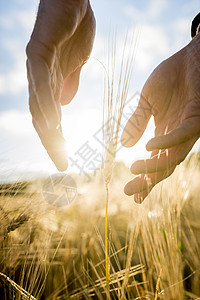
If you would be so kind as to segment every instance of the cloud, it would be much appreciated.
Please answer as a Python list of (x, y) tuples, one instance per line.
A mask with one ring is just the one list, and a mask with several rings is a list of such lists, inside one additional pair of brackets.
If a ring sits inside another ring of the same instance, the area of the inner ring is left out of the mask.
[(17, 175), (17, 179), (23, 179), (27, 177), (27, 175), (32, 176), (35, 171), (42, 173), (43, 172), (54, 172), (56, 171), (55, 167), (48, 156), (37, 135), (32, 125), (31, 119), (31, 115), (27, 112), (23, 112), (18, 110), (8, 110), (0, 113), (0, 139), (1, 143), (0, 156), (0, 165), (1, 169), (0, 176), (0, 180), (15, 180)]
[(169, 5), (166, 0), (151, 0), (147, 6), (144, 6), (141, 10), (132, 5), (127, 5), (124, 10), (126, 15), (131, 19), (134, 23), (135, 30), (139, 32), (139, 40), (137, 49), (136, 62), (136, 67), (135, 71), (137, 74), (144, 73), (142, 74), (148, 73), (162, 60), (168, 55), (169, 51), (169, 41), (166, 29), (165, 28), (160, 21), (157, 21), (164, 12), (168, 7)]
[(149, 19), (153, 19), (158, 17), (167, 9), (168, 5), (168, 1), (166, 0), (152, 0), (149, 4), (147, 11), (147, 13), (149, 17)]
[(143, 25), (138, 29), (140, 30), (139, 39), (136, 58), (136, 72), (139, 73), (147, 73), (150, 69), (154, 68), (156, 64), (157, 64), (168, 55), (169, 51), (169, 42), (168, 38), (165, 33), (164, 29), (161, 27), (150, 25)]
[(0, 76), (0, 93), (4, 88), (4, 78)]
[(14, 28), (14, 22), (12, 18), (4, 17), (6, 16), (1, 16), (0, 21), (0, 27), (1, 27), (5, 30), (10, 30)]
[(138, 34), (138, 41), (136, 51), (135, 67), (134, 71), (137, 76), (137, 85), (140, 89), (143, 81), (144, 84), (144, 78), (147, 78), (152, 70), (164, 59), (169, 55), (170, 43), (168, 34), (166, 29), (160, 20), (160, 18), (163, 14), (169, 7), (168, 1), (164, 0), (152, 0), (148, 2), (141, 8), (136, 7), (136, 5), (126, 5), (124, 8), (124, 12), (129, 18), (133, 24), (133, 29), (140, 34)]
[(124, 9), (125, 14), (131, 18), (136, 24), (148, 23), (150, 21), (155, 21), (155, 19), (161, 15), (168, 6), (168, 1), (164, 0), (151, 0), (147, 6), (139, 9), (132, 5), (126, 5)]
[(13, 44), (13, 51), (14, 65), (9, 67), (11, 68), (6, 70), (8, 71), (4, 73), (0, 73), (0, 94), (3, 95), (9, 95), (7, 94), (14, 95), (22, 91), (27, 87), (27, 79), (26, 74), (25, 63), (26, 59), (25, 52), (23, 45), (19, 46)]
[[(138, 8), (134, 5), (129, 5), (125, 6), (124, 11), (125, 13), (134, 24), (135, 29), (140, 31), (138, 47), (137, 46), (136, 67), (135, 71), (138, 76), (143, 75), (145, 78), (159, 63), (185, 46), (190, 40), (191, 11), (198, 5), (196, 0), (191, 1), (191, 5), (190, 10), (186, 10), (188, 3), (184, 1), (181, 6), (175, 2), (163, 0), (151, 0), (148, 4), (141, 9)], [(174, 12), (177, 9), (179, 13)], [(173, 14), (169, 13), (173, 10)]]
[(175, 20), (169, 24), (169, 26), (168, 30), (172, 32), (173, 32), (175, 28), (175, 34), (172, 34), (171, 37), (171, 47), (172, 51), (174, 51), (181, 48), (189, 42), (190, 42), (191, 38), (190, 36), (191, 18), (189, 17), (182, 17)]
[(36, 18), (35, 10), (34, 10), (32, 6), (32, 8), (25, 11), (18, 11), (15, 15), (16, 22), (24, 29), (24, 31), (30, 34), (33, 28)]
[(28, 8), (24, 6), (14, 5), (13, 4), (12, 8), (7, 11), (6, 18), (5, 15), (0, 13), (0, 24), (1, 30), (5, 30), (10, 31), (12, 30), (16, 32), (16, 28), (19, 33), (21, 29), (22, 30), (26, 33), (32, 32), (31, 31), (33, 27), (36, 17), (36, 11), (37, 5), (36, 5), (38, 1), (34, 0), (36, 1), (31, 1), (28, 6)]
[(30, 113), (17, 110), (7, 110), (9, 111), (4, 111), (0, 113), (0, 132), (1, 132), (6, 136), (15, 136), (15, 138), (22, 137), (29, 137), (34, 134), (32, 133), (34, 132), (31, 120), (31, 118)]
[(188, 1), (185, 1), (182, 3), (181, 4), (183, 12), (183, 13), (187, 15), (188, 14), (192, 15), (192, 18), (196, 17), (195, 16), (199, 11), (199, 0), (192, 0)]
[[(23, 91), (27, 86), (27, 81), (25, 64), (26, 60), (25, 50), (26, 44), (27, 44), (36, 18), (35, 9), (32, 4), (28, 9), (20, 9), (15, 7), (10, 11), (8, 13), (7, 17), (1, 16), (0, 19), (0, 25), (2, 33), (1, 44), (2, 49), (7, 52), (7, 70), (4, 71), (4, 73), (0, 72), (0, 95), (9, 95), (7, 94), (14, 95)], [(13, 60), (13, 66), (9, 62)]]
[(82, 76), (84, 76), (84, 78), (88, 77), (88, 80), (95, 80), (99, 83), (99, 79), (102, 78), (102, 74), (103, 76), (105, 70), (106, 52), (105, 47), (106, 49), (106, 44), (105, 37), (101, 35), (97, 35), (95, 38), (95, 42), (94, 43), (92, 52), (90, 58), (88, 62), (83, 68), (82, 72)]

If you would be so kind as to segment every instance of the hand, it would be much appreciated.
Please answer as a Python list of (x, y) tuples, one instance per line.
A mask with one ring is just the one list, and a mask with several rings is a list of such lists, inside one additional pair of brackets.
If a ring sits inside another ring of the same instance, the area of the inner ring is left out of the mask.
[(65, 148), (65, 142), (60, 124), (61, 120), (61, 106), (69, 103), (75, 95), (78, 89), (80, 72), (82, 67), (89, 57), (92, 48), (95, 32), (95, 21), (93, 13), (88, 0), (41, 0), (40, 2), (35, 26), (26, 50), (27, 54), (27, 69), (29, 85), (29, 103), (33, 124), (40, 138), (50, 157), (60, 172), (66, 170), (68, 163)]
[(197, 140), (200, 136), (200, 34), (198, 34), (188, 45), (171, 57), (160, 64), (152, 73), (143, 87), (138, 107), (126, 125), (121, 138), (122, 145), (126, 147), (133, 147), (141, 137), (147, 126), (149, 119), (153, 115), (155, 123), (155, 137), (146, 144), (146, 150), (151, 151), (151, 158), (146, 160), (139, 160), (134, 162), (131, 167), (131, 172), (138, 176), (126, 184), (124, 190), (127, 195), (134, 195), (134, 200), (138, 203), (142, 202), (156, 184), (167, 177), (172, 174), (177, 165), (183, 161)]

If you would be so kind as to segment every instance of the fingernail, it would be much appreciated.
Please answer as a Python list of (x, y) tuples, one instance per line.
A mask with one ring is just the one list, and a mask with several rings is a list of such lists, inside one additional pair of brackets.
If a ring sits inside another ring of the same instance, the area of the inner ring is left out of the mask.
[(62, 172), (66, 171), (68, 167), (68, 163), (67, 159), (60, 159), (62, 160), (57, 160), (55, 163), (56, 168), (57, 166), (58, 171)]
[(138, 174), (137, 169), (137, 164), (139, 163), (135, 162), (131, 165), (130, 170), (130, 172), (134, 174)]
[(68, 167), (68, 162), (67, 155), (66, 151), (48, 151), (48, 153), (51, 159), (55, 165), (58, 170), (58, 171), (62, 172), (66, 170)]
[(140, 204), (143, 202), (143, 198), (136, 194), (135, 193), (134, 198), (135, 203)]
[(122, 133), (121, 140), (121, 144), (125, 147), (132, 147), (134, 142), (133, 143), (133, 138), (134, 138), (129, 132), (125, 131)]
[(146, 145), (146, 149), (147, 151), (151, 151), (154, 150), (153, 147), (154, 149), (153, 144), (151, 139), (150, 141), (148, 141)]

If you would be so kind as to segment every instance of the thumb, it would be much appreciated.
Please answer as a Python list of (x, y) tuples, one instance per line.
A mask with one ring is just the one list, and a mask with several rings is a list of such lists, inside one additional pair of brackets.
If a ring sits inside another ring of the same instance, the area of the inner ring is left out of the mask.
[(72, 73), (64, 79), (63, 83), (63, 87), (60, 99), (59, 100), (62, 106), (63, 105), (69, 104), (76, 94), (78, 90), (79, 84), (80, 73), (81, 71), (82, 66), (80, 67), (79, 67)]
[(151, 106), (145, 98), (144, 98), (141, 93), (139, 102), (137, 107), (135, 111), (131, 117), (128, 121), (123, 131), (121, 138), (121, 144), (125, 147), (131, 147), (135, 145), (141, 137), (143, 134), (147, 126), (149, 120), (152, 114), (152, 110)]

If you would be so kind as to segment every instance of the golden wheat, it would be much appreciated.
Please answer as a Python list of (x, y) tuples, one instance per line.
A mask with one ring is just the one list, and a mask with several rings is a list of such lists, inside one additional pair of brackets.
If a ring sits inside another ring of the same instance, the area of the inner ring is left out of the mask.
[(110, 267), (108, 245), (108, 212), (109, 194), (109, 190), (108, 186), (110, 182), (116, 154), (119, 137), (119, 131), (124, 108), (126, 101), (128, 93), (129, 86), (132, 75), (135, 49), (135, 44), (131, 38), (130, 48), (127, 57), (126, 55), (128, 36), (127, 35), (125, 40), (121, 59), (120, 66), (119, 78), (116, 78), (116, 41), (114, 37), (111, 46), (111, 57), (108, 57), (108, 69), (107, 76), (105, 80), (104, 98), (103, 115), (103, 128), (104, 156), (104, 166), (103, 170), (105, 187), (106, 191), (106, 205), (105, 228), (105, 246), (106, 268), (106, 274), (107, 296), (110, 297), (109, 282), (110, 284)]

